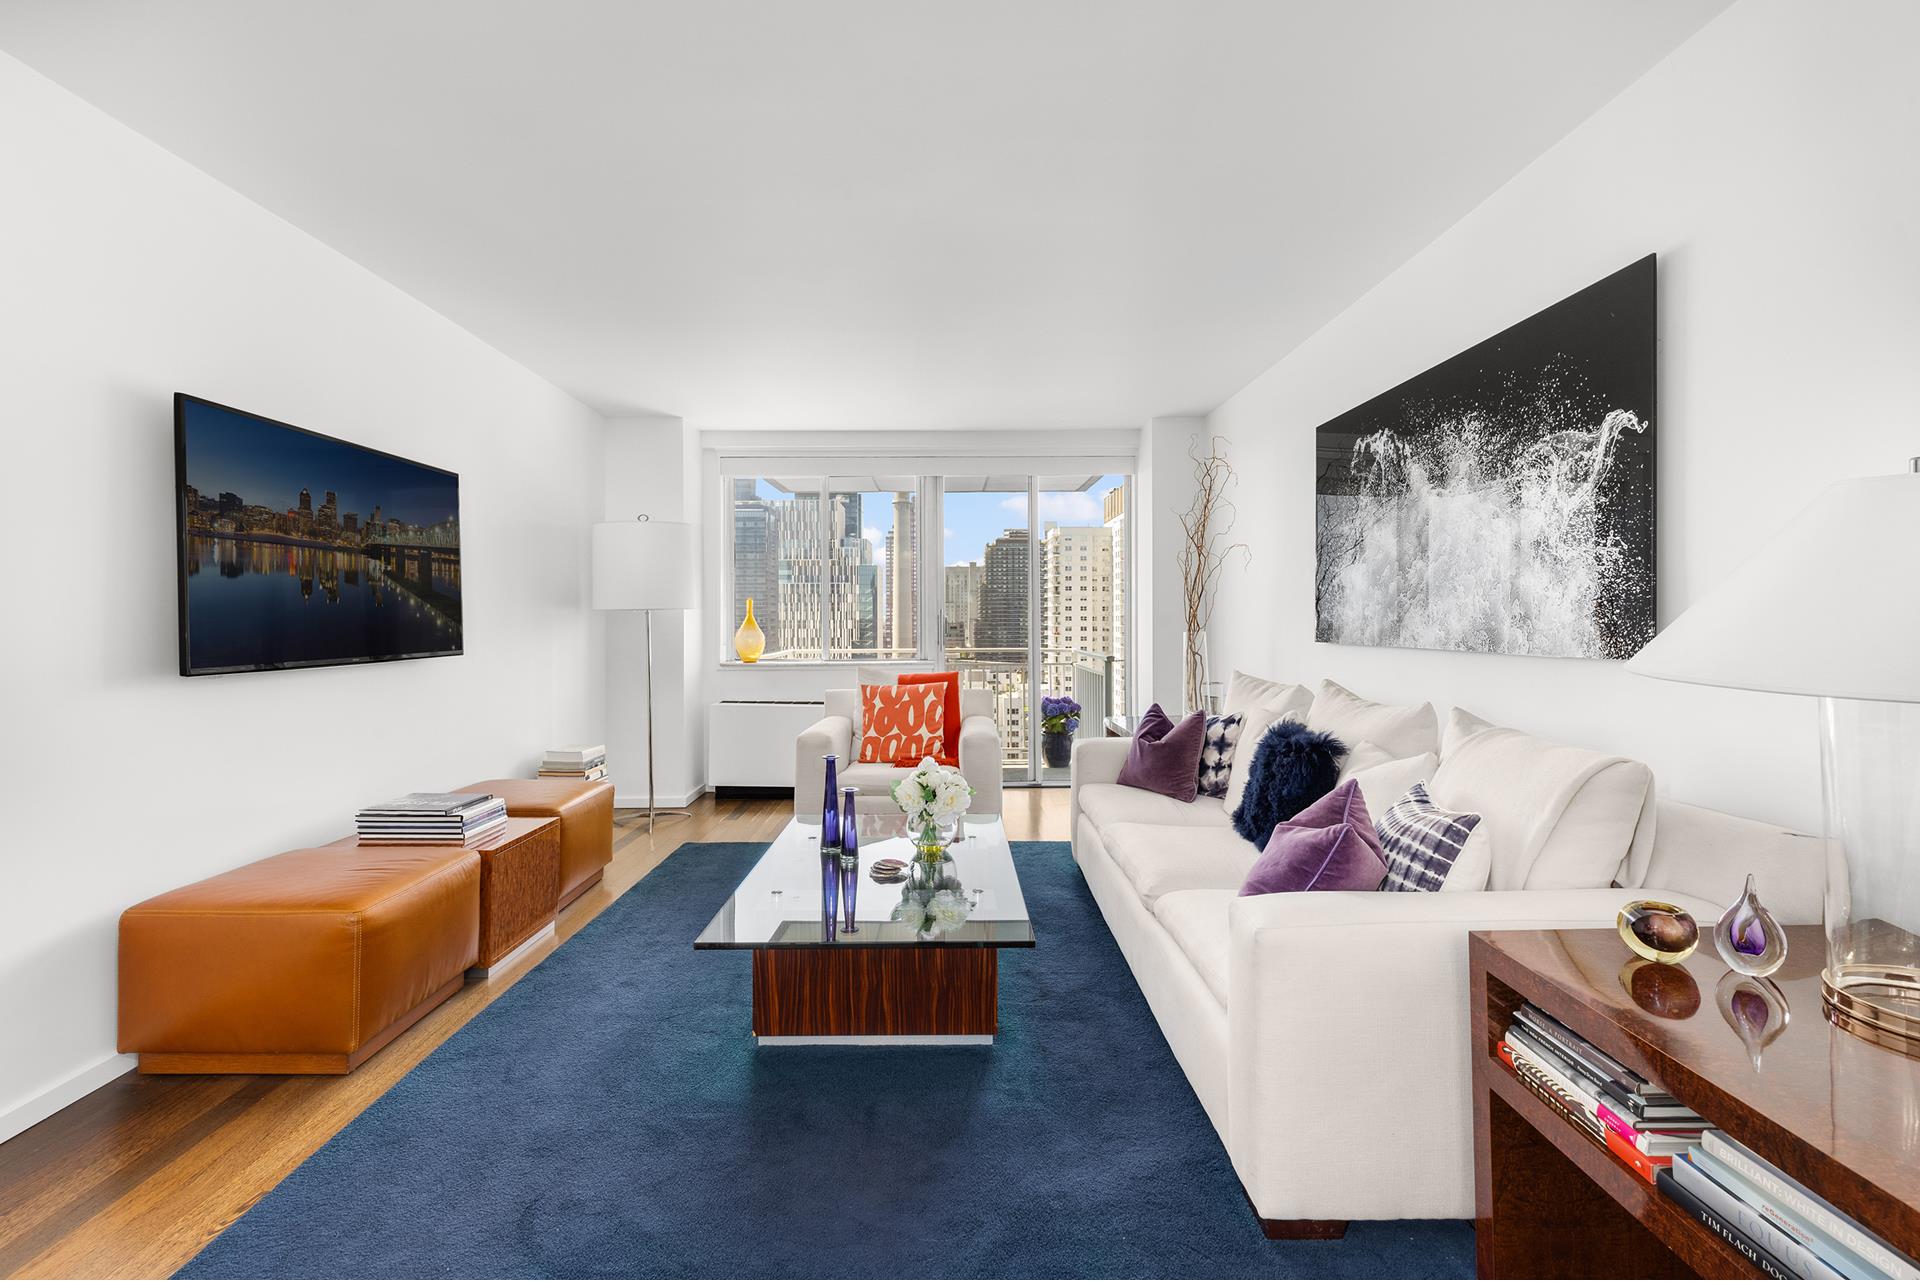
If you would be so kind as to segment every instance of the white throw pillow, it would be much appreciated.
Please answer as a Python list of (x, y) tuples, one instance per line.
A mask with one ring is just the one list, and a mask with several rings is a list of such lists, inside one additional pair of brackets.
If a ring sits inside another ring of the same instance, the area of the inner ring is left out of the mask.
[(1435, 802), (1447, 808), (1479, 812), (1491, 841), (1490, 887), (1496, 890), (1604, 888), (1617, 878), (1628, 885), (1644, 874), (1655, 834), (1654, 781), (1650, 768), (1639, 762), (1547, 740), (1513, 729), (1496, 726), (1457, 708), (1448, 721), (1447, 748), (1429, 788)]
[(1305, 718), (1311, 728), (1333, 734), (1350, 748), (1361, 742), (1371, 742), (1397, 759), (1438, 752), (1440, 744), (1438, 719), (1431, 702), (1418, 705), (1389, 705), (1362, 699), (1331, 680), (1323, 680)]
[(1254, 753), (1260, 741), (1274, 725), (1285, 719), (1302, 720), (1300, 712), (1266, 707), (1257, 707), (1245, 713), (1234, 749), (1234, 755), (1223, 803), (1229, 816), (1240, 807), (1248, 784)]
[(1222, 714), (1229, 715), (1261, 708), (1270, 708), (1282, 713), (1297, 711), (1303, 715), (1312, 702), (1312, 693), (1304, 686), (1279, 682), (1250, 676), (1235, 669), (1228, 685), (1222, 707)]
[(1351, 751), (1341, 775), (1341, 782), (1352, 780), (1357, 784), (1370, 816), (1379, 814), (1408, 793), (1413, 784), (1431, 781), (1440, 759), (1430, 752), (1407, 758), (1392, 758), (1376, 744), (1363, 742)]

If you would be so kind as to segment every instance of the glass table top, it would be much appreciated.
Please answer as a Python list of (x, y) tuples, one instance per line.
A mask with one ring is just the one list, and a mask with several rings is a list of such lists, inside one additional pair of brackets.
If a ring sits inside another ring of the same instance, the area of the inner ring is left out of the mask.
[(949, 851), (952, 860), (943, 873), (960, 883), (954, 897), (965, 906), (965, 919), (928, 938), (891, 916), (910, 884), (876, 882), (870, 874), (876, 861), (887, 858), (910, 864), (916, 855), (899, 812), (859, 816), (859, 869), (855, 899), (855, 931), (844, 930), (844, 903), (839, 909), (833, 931), (824, 922), (825, 887), (819, 820), (794, 819), (776, 838), (693, 943), (696, 948), (869, 947), (1033, 947), (1035, 937), (1003, 826), (997, 817), (964, 817)]

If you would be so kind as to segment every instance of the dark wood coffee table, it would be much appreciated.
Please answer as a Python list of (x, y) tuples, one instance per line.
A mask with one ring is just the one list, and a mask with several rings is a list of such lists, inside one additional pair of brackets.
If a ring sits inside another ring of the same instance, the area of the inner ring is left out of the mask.
[(1496, 1049), (1516, 1006), (1529, 1000), (1613, 1057), (1658, 1083), (1734, 1139), (1814, 1191), (1910, 1257), (1920, 1257), (1920, 1160), (1913, 1129), (1920, 1112), (1920, 1063), (1835, 1028), (1823, 1016), (1819, 974), (1825, 956), (1821, 929), (1790, 926), (1788, 963), (1770, 978), (1790, 1004), (1790, 1020), (1753, 1063), (1751, 1049), (1720, 1012), (1715, 993), (1729, 971), (1706, 947), (1677, 967), (1635, 959), (1611, 929), (1475, 932), (1469, 943), (1478, 1267), (1480, 1277), (1762, 1276), (1747, 1259), (1623, 1163), (1580, 1126), (1553, 1111), (1503, 1064)]

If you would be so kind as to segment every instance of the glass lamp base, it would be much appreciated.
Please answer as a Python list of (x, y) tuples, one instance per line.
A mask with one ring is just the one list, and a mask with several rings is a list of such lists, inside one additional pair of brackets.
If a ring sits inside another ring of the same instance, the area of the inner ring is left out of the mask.
[(1828, 1019), (1837, 1026), (1866, 1040), (1920, 1060), (1920, 968), (1865, 964), (1843, 964), (1828, 968), (1822, 975), (1823, 1003)]

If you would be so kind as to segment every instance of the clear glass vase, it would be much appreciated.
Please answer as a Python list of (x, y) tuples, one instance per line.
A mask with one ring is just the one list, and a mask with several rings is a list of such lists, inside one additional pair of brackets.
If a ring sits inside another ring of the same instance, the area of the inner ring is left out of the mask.
[(1825, 919), (1827, 952), (1822, 995), (1831, 1021), (1866, 1039), (1920, 1058), (1920, 705), (1823, 698), (1820, 707), (1827, 872)]

